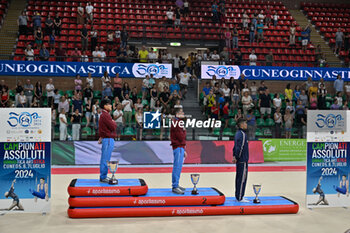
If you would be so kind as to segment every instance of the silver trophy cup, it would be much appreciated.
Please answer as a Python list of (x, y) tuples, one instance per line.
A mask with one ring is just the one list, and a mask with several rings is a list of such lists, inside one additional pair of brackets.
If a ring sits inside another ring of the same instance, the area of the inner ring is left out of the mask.
[(194, 195), (198, 195), (199, 194), (196, 186), (198, 184), (200, 176), (200, 174), (191, 174), (191, 180), (194, 186), (194, 187), (191, 193)]
[(112, 176), (109, 182), (109, 184), (114, 185), (118, 184), (118, 180), (115, 178), (115, 174), (118, 168), (119, 164), (119, 160), (115, 161), (107, 161), (107, 164), (109, 169), (112, 174)]
[(259, 192), (260, 194), (261, 189), (261, 185), (253, 185), (253, 189), (256, 196), (254, 200), (253, 199), (253, 203), (259, 204), (260, 202), (259, 198), (258, 197)]

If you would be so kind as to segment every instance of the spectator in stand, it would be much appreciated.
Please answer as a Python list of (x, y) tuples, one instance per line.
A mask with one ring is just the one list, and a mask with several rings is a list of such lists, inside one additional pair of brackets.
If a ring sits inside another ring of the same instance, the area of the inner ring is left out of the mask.
[(293, 99), (293, 90), (291, 89), (291, 85), (292, 84), (288, 83), (285, 89), (285, 93), (286, 99), (289, 99), (287, 100), (292, 101)]
[(184, 17), (188, 17), (189, 13), (189, 4), (188, 0), (185, 0), (184, 5), (183, 4), (184, 9), (183, 14), (184, 12)]
[[(211, 114), (210, 113), (210, 118), (212, 118), (218, 120), (220, 116), (220, 109), (218, 104), (214, 99), (212, 106), (209, 110)], [(226, 124), (225, 127), (226, 129)]]
[(121, 32), (121, 36), (120, 34), (121, 40), (121, 48), (125, 49), (127, 48), (127, 44), (129, 39), (129, 34), (126, 30), (125, 26), (123, 26), (123, 30)]
[(246, 11), (245, 9), (242, 15), (242, 26), (243, 30), (246, 30), (248, 27), (249, 21), (249, 17)]
[(293, 123), (293, 117), (291, 113), (290, 114), (290, 109), (286, 109), (286, 114), (285, 112), (284, 118), (286, 134), (286, 138), (289, 139), (291, 138), (291, 134)]
[(232, 39), (232, 44), (233, 42), (232, 48), (236, 48), (240, 47), (238, 45), (239, 39), (239, 35), (238, 31), (236, 27), (233, 28)]
[(86, 14), (86, 21), (88, 22), (90, 21), (92, 25), (93, 23), (93, 12), (94, 8), (91, 4), (91, 2), (88, 2), (85, 8)]
[(49, 14), (45, 22), (45, 31), (46, 35), (51, 35), (54, 30), (54, 23), (52, 19), (51, 18), (50, 14)]
[(192, 73), (192, 66), (194, 62), (195, 57), (194, 59), (193, 54), (194, 53), (190, 53), (187, 58), (185, 62), (186, 62), (186, 67), (189, 73)]
[(231, 93), (230, 89), (229, 89), (227, 84), (225, 82), (223, 85), (224, 87), (220, 89), (221, 93), (222, 93), (225, 99), (225, 102), (229, 102), (230, 100), (230, 94), (231, 96), (230, 92)]
[(24, 91), (21, 91), (18, 97), (18, 103), (17, 108), (23, 108), (27, 107), (28, 103), (28, 101), (26, 95), (24, 95)]
[(142, 108), (138, 108), (135, 115), (136, 124), (137, 132), (136, 140), (142, 140), (143, 132), (143, 110)]
[(81, 58), (81, 54), (82, 55), (80, 51), (79, 51), (77, 47), (75, 47), (75, 51), (74, 49), (71, 53), (72, 62), (79, 62)]
[(109, 83), (108, 82), (106, 86), (102, 91), (102, 99), (108, 98), (109, 99), (112, 101), (113, 99), (113, 95), (112, 86), (110, 82)]
[(343, 106), (340, 108), (343, 110), (349, 110), (349, 104), (347, 100), (345, 100)]
[(148, 56), (149, 54), (145, 47), (146, 46), (142, 46), (142, 48), (138, 53), (138, 57), (140, 62), (142, 63), (146, 63), (148, 60)]
[(274, 109), (281, 108), (282, 106), (282, 101), (280, 97), (280, 94), (278, 93), (276, 93), (273, 100), (273, 107)]
[(343, 101), (342, 92), (337, 92), (339, 93), (336, 93), (335, 99), (337, 99), (337, 102), (339, 106), (342, 106), (343, 105)]
[(318, 62), (319, 62), (319, 67), (327, 67), (328, 65), (327, 59), (326, 58), (324, 54), (322, 53), (320, 58)]
[(317, 97), (318, 89), (317, 84), (315, 81), (311, 87), (310, 87), (308, 91), (309, 95), (309, 97), (310, 99), (312, 95), (315, 94), (316, 94)]
[(219, 19), (218, 12), (218, 6), (216, 1), (215, 0), (211, 8), (212, 12), (212, 17), (213, 23), (217, 23)]
[(106, 57), (106, 52), (105, 54), (104, 47), (102, 46), (100, 46), (100, 48), (98, 52), (97, 53), (97, 61), (100, 62), (104, 62)]
[(260, 21), (257, 25), (257, 41), (258, 43), (263, 41), (264, 40), (263, 33), (264, 25), (262, 20), (260, 20)]
[(344, 33), (343, 33), (341, 28), (339, 27), (335, 35), (335, 54), (339, 54), (340, 51), (343, 45), (344, 39)]
[(252, 109), (254, 106), (253, 101), (248, 91), (244, 91), (246, 92), (243, 92), (242, 101), (241, 99), (243, 111), (244, 115), (247, 115), (248, 110)]
[(81, 78), (79, 74), (77, 74), (75, 79), (74, 82), (75, 88), (75, 92), (79, 93), (81, 91), (83, 82), (82, 82)]
[(81, 56), (81, 62), (89, 62), (89, 57), (87, 55), (85, 50), (84, 50)]
[(32, 48), (31, 44), (28, 44), (24, 52), (25, 56), (26, 56), (25, 59), (27, 61), (34, 61), (34, 50)]
[(246, 115), (248, 130), (248, 140), (255, 140), (256, 126), (256, 118), (253, 114), (253, 109), (251, 109), (253, 108), (249, 109)]
[(58, 109), (64, 109), (66, 114), (66, 111), (68, 114), (69, 110), (69, 103), (65, 96), (63, 96), (62, 95), (61, 100), (58, 105)]
[(73, 113), (77, 110), (80, 112), (78, 113), (83, 113), (83, 102), (80, 94), (79, 93), (75, 93), (75, 94), (72, 99), (72, 113)]
[(302, 48), (304, 52), (307, 48), (309, 40), (308, 37), (309, 39), (309, 35), (307, 27), (306, 26), (302, 32), (301, 31)]
[[(108, 31), (107, 34), (107, 53), (112, 50), (114, 49), (114, 37), (115, 35), (113, 31)], [(120, 33), (119, 35), (119, 41), (120, 39)]]
[(270, 27), (271, 23), (271, 21), (272, 15), (270, 6), (267, 6), (267, 8), (265, 12), (266, 14), (265, 21), (265, 25), (266, 23), (267, 27)]
[(185, 98), (186, 100), (186, 96), (189, 80), (190, 80), (192, 76), (187, 70), (187, 68), (184, 68), (184, 71), (179, 74), (178, 75), (180, 87), (180, 94), (184, 100)]
[(136, 113), (138, 109), (141, 108), (143, 109), (144, 105), (143, 106), (141, 98), (138, 98), (136, 102), (135, 104), (134, 102), (134, 106), (133, 106), (135, 110)]
[(125, 123), (128, 125), (130, 125), (131, 124), (132, 116), (133, 101), (130, 99), (129, 98), (129, 94), (125, 94), (125, 97), (123, 101), (122, 100), (122, 105), (125, 119)]
[(174, 58), (173, 56), (173, 60), (174, 74), (177, 75), (180, 71), (180, 59), (178, 54), (176, 54)]
[(180, 8), (176, 8), (175, 11), (175, 19), (174, 23), (175, 27), (179, 28), (181, 24), (181, 12)]
[(279, 17), (276, 11), (275, 12), (273, 16), (273, 21), (275, 28), (278, 24), (278, 21)]
[(305, 90), (301, 90), (301, 95), (300, 93), (299, 99), (302, 103), (303, 106), (308, 106), (308, 95), (307, 97), (306, 92)]
[(339, 92), (343, 93), (344, 89), (344, 79), (343, 81), (341, 77), (338, 73), (337, 80), (334, 81), (334, 86), (333, 84), (335, 92), (335, 93)]
[(296, 102), (297, 102), (298, 98), (299, 99), (301, 92), (300, 87), (301, 86), (297, 85), (296, 84), (295, 89), (293, 93), (293, 101)]
[(231, 95), (232, 107), (231, 105), (232, 109), (238, 108), (237, 107), (240, 100), (240, 94), (241, 96), (240, 90), (235, 82), (233, 85), (233, 88), (231, 90)]
[[(153, 85), (151, 90), (150, 91), (149, 96), (150, 94), (150, 108), (153, 109), (154, 109), (155, 105), (156, 101), (157, 103), (158, 97), (158, 92), (155, 85)], [(159, 92), (163, 92), (164, 90), (165, 85), (163, 88), (159, 88), (159, 90), (162, 90)]]
[(269, 52), (270, 53), (265, 56), (266, 66), (272, 66), (274, 62), (274, 59), (273, 54), (271, 49)]
[(345, 32), (344, 37), (344, 51), (348, 52), (350, 47), (350, 32)]
[(54, 28), (56, 35), (56, 36), (60, 36), (62, 21), (60, 17), (60, 13), (56, 13), (56, 16), (54, 20)]
[(225, 62), (225, 64), (230, 64), (230, 61), (228, 49), (227, 47), (224, 47), (222, 52), (221, 52), (219, 56), (221, 59), (221, 60)]
[(327, 91), (324, 86), (324, 84), (321, 84), (319, 89), (318, 90), (318, 109), (323, 110), (327, 109), (326, 108), (326, 97)]
[(122, 104), (119, 103), (117, 106), (117, 107), (113, 114), (113, 118), (115, 121), (117, 125), (117, 134), (116, 136), (117, 140), (120, 140), (121, 133), (123, 132), (124, 124), (125, 124), (125, 120), (123, 116), (124, 115), (122, 109)]
[(41, 61), (48, 61), (50, 56), (50, 54), (48, 50), (46, 48), (45, 44), (43, 44), (41, 50), (40, 48), (39, 57)]
[(60, 141), (65, 141), (67, 138), (67, 120), (66, 113), (64, 108), (58, 110), (60, 110), (59, 118), (60, 126)]
[(63, 60), (64, 62), (67, 55), (66, 52), (63, 48), (62, 44), (59, 44), (58, 50), (57, 48), (55, 51), (56, 61), (62, 62)]
[(254, 13), (252, 17), (251, 22), (254, 26), (255, 30), (257, 28), (258, 18), (258, 17), (257, 13)]
[(210, 82), (208, 81), (207, 80), (206, 85), (203, 89), (202, 92), (204, 97), (208, 95), (211, 89)]
[(225, 21), (225, 17), (226, 13), (225, 4), (221, 1), (219, 1), (218, 14), (218, 16), (220, 24), (223, 24)]
[(1, 92), (1, 105), (0, 107), (8, 107), (9, 105), (9, 94), (5, 87), (2, 87)]
[(119, 73), (116, 73), (116, 75), (113, 79), (113, 86), (114, 88), (113, 95), (119, 97), (117, 98), (122, 99), (122, 80), (119, 76)]
[(172, 85), (171, 83), (169, 89), (171, 94), (172, 93), (173, 93), (175, 89), (179, 94), (180, 92), (180, 87), (175, 77), (173, 80), (172, 78)]
[(150, 81), (148, 80), (150, 80), (149, 75), (145, 75), (147, 76), (143, 79), (142, 86), (142, 99), (146, 99), (149, 92)]
[(112, 109), (113, 111), (117, 109), (117, 105), (120, 104), (121, 104), (121, 101), (120, 100), (117, 96), (115, 97), (114, 98), (112, 106)]
[(322, 53), (321, 45), (319, 44), (318, 44), (315, 50), (315, 60), (318, 61), (321, 59)]
[(295, 46), (296, 44), (295, 42), (296, 28), (294, 23), (293, 22), (289, 30), (289, 45), (291, 46)]
[(100, 47), (96, 46), (94, 51), (92, 53), (93, 58), (93, 62), (99, 62), (98, 54), (99, 52), (99, 48)]
[(62, 96), (61, 95), (58, 90), (59, 89), (55, 89), (54, 91), (53, 102), (53, 108), (57, 110)]
[(330, 108), (332, 110), (340, 110), (341, 107), (338, 103), (338, 99), (335, 98), (333, 103)]
[(18, 18), (17, 22), (19, 29), (19, 35), (27, 35), (28, 29), (27, 25), (28, 23), (28, 17), (25, 11), (22, 11), (20, 16)]
[(173, 22), (174, 16), (173, 8), (171, 6), (166, 13), (167, 21), (167, 26), (173, 26), (174, 20)]
[(54, 30), (52, 30), (51, 34), (49, 36), (49, 43), (50, 51), (54, 51), (55, 47), (55, 42), (56, 38)]
[(165, 76), (164, 75), (161, 79), (161, 80), (158, 85), (158, 88), (159, 92), (163, 92), (165, 86), (168, 87), (169, 90), (169, 85), (168, 81), (167, 81)]
[(251, 45), (254, 41), (255, 39), (255, 34), (256, 28), (253, 22), (252, 21), (249, 27), (249, 41)]
[(111, 84), (111, 79), (107, 71), (105, 71), (103, 76), (101, 77), (102, 85), (102, 89), (104, 89), (107, 85), (108, 83)]
[(257, 56), (255, 55), (255, 51), (254, 48), (249, 56), (249, 61), (250, 61), (249, 65), (252, 66), (256, 66), (257, 65), (256, 60), (257, 62)]
[(313, 86), (312, 78), (310, 77), (309, 76), (307, 80), (303, 85), (306, 92), (307, 95), (309, 91), (309, 88)]
[(226, 47), (230, 49), (231, 48), (231, 44), (232, 36), (230, 29), (227, 27), (224, 33), (224, 35)]
[(82, 29), (81, 30), (81, 39), (82, 47), (82, 51), (86, 51), (88, 47), (88, 30), (86, 26), (86, 24), (84, 24)]
[(241, 53), (241, 51), (237, 51), (237, 55), (236, 53), (235, 58), (234, 64), (238, 66), (240, 66), (242, 62), (243, 57)]
[[(55, 87), (54, 86), (52, 78), (50, 78), (49, 81), (50, 82), (46, 84), (47, 99), (48, 101), (48, 107), (51, 107), (53, 103), (53, 99)], [(66, 112), (68, 112), (67, 110)]]
[(89, 34), (90, 38), (91, 42), (90, 40), (91, 48), (91, 52), (97, 51), (96, 48), (97, 48), (98, 36), (98, 30), (97, 32), (96, 28), (92, 27), (90, 32)]
[(36, 82), (36, 84), (34, 90), (34, 95), (36, 98), (38, 105), (38, 107), (41, 107), (43, 92), (42, 85), (40, 81)]
[(24, 84), (24, 93), (26, 97), (27, 101), (27, 105), (24, 107), (30, 107), (30, 106), (32, 102), (33, 96), (34, 86), (31, 84), (30, 79), (27, 79), (26, 82), (26, 84)]
[(80, 134), (81, 122), (81, 118), (82, 120), (81, 114), (77, 108), (72, 115), (71, 117), (72, 129), (72, 140), (74, 140), (75, 141), (80, 139)]
[[(121, 99), (125, 99), (126, 98), (126, 94), (128, 94), (130, 97), (130, 91), (131, 91), (128, 83), (126, 82), (124, 82), (122, 90), (122, 96), (123, 98)], [(137, 96), (137, 91), (136, 93), (132, 93), (133, 98), (135, 96)], [(135, 102), (137, 101), (132, 101)]]
[(269, 115), (271, 114), (271, 100), (269, 94), (269, 90), (266, 88), (265, 90), (261, 90), (260, 93), (259, 98), (259, 102), (260, 112), (263, 117), (266, 113)]
[(84, 7), (83, 7), (81, 2), (80, 2), (78, 7), (77, 8), (77, 24), (84, 24), (85, 22), (85, 11)]
[[(169, 112), (170, 108), (170, 104), (171, 98), (169, 91), (167, 87), (164, 87), (164, 91), (160, 93), (159, 98), (162, 105), (163, 109), (167, 109)], [(174, 90), (173, 94), (175, 92)]]
[(37, 27), (37, 29), (35, 29), (34, 33), (35, 43), (38, 50), (40, 50), (43, 42), (43, 31), (42, 33), (41, 27)]
[(241, 85), (243, 85), (243, 87), (241, 91), (242, 93), (243, 96), (244, 94), (244, 92), (248, 92), (249, 94), (249, 89), (248, 84), (249, 83), (245, 82)]
[(280, 108), (277, 108), (275, 113), (274, 114), (274, 120), (275, 124), (273, 133), (273, 137), (276, 138), (281, 138), (282, 122), (283, 121), (282, 114), (280, 112)]
[(345, 86), (345, 88), (346, 100), (349, 101), (350, 99), (350, 82), (347, 82)]
[(310, 97), (310, 109), (317, 109), (317, 104), (318, 106), (317, 99), (317, 93), (314, 93), (314, 91)]
[(264, 22), (265, 17), (264, 12), (262, 9), (258, 15), (258, 18), (257, 18), (259, 22)]
[(234, 118), (237, 123), (238, 121), (238, 120), (245, 117), (242, 113), (242, 110), (239, 108), (237, 111), (237, 113)]
[(220, 60), (220, 56), (221, 55), (217, 54), (217, 50), (214, 50), (212, 55), (211, 56), (211, 60), (215, 61), (219, 61)]
[(41, 16), (39, 12), (35, 11), (32, 17), (33, 24), (33, 28), (34, 32), (38, 27), (41, 27)]
[(148, 62), (151, 63), (155, 63), (157, 60), (157, 55), (153, 49), (154, 48), (150, 48), (149, 50), (148, 57)]

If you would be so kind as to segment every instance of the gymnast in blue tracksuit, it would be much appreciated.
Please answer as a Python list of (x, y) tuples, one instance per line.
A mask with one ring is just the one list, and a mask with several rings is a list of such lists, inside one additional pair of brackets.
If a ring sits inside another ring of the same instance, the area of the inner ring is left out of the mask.
[(235, 196), (238, 202), (250, 202), (244, 198), (246, 184), (247, 180), (248, 168), (249, 153), (248, 148), (248, 142), (246, 133), (247, 127), (247, 122), (244, 118), (240, 118), (237, 123), (239, 130), (236, 132), (235, 137), (235, 144), (233, 150), (233, 163), (236, 163), (236, 175), (235, 192)]

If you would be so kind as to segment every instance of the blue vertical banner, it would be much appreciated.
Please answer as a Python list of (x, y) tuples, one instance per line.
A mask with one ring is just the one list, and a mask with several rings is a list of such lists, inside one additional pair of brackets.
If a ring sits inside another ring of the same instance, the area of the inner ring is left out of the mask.
[(308, 142), (307, 149), (307, 206), (311, 208), (316, 207), (345, 207), (350, 206), (349, 186), (350, 166), (349, 162), (350, 150), (350, 142)]
[(3, 130), (0, 136), (0, 213), (17, 212), (46, 213), (50, 212), (51, 192), (51, 112), (50, 108), (42, 108), (38, 109), (34, 108), (14, 108), (9, 109), (0, 109), (0, 123)]

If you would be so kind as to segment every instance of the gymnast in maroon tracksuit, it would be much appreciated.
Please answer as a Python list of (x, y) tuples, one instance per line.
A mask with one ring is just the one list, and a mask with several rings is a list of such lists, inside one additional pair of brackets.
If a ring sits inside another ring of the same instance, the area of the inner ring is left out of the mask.
[(172, 179), (172, 192), (176, 193), (177, 194), (184, 194), (185, 189), (183, 187), (179, 186), (179, 182), (183, 163), (184, 159), (187, 155), (186, 150), (185, 152), (186, 146), (186, 130), (184, 126), (185, 122), (184, 121), (184, 113), (182, 109), (177, 109), (175, 116), (176, 117), (172, 120), (170, 133), (171, 145), (173, 149), (174, 160), (173, 164)]

